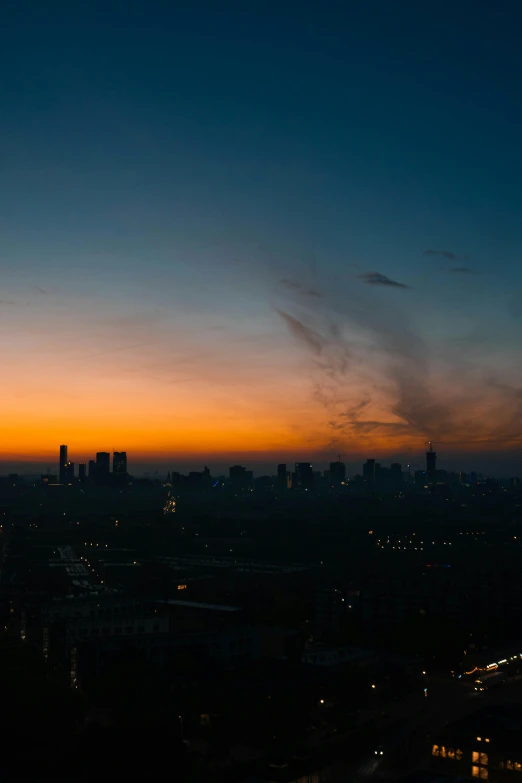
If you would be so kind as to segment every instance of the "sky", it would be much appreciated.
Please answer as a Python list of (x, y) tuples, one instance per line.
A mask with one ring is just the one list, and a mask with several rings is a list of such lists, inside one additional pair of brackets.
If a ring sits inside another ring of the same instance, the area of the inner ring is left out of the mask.
[(6, 467), (56, 465), (59, 443), (67, 443), (72, 461), (86, 461), (98, 450), (128, 450), (130, 470), (194, 468), (206, 464), (217, 470), (239, 461), (259, 472), (273, 471), (276, 462), (307, 459), (320, 466), (340, 455), (351, 466), (369, 457), (421, 466), (427, 441), (434, 441), (441, 467), (522, 473), (522, 49), (519, 42), (522, 8), (518, 2), (349, 2), (113, 0), (59, 1), (6, 0), (0, 16), (0, 464)]

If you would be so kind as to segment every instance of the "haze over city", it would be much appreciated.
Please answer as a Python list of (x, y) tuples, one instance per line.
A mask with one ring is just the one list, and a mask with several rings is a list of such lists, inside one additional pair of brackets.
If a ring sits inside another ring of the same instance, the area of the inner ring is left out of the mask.
[(319, 15), (316, 4), (263, 4), (263, 11), (226, 4), (218, 9), (209, 2), (123, 6), (117, 2), (101, 4), (11, 4), (4, 13), (0, 61), (6, 77), (2, 89), (0, 233), (2, 361), (2, 466), (29, 471), (56, 462), (56, 443), (67, 443), (79, 462), (98, 450), (126, 449), (133, 469), (191, 468), (209, 461), (215, 472), (239, 461), (262, 473), (281, 461), (307, 459), (324, 465), (340, 453), (349, 467), (367, 458), (421, 462), (427, 440), (433, 440), (446, 467), (519, 474), (522, 406), (520, 361), (522, 265), (519, 72), (522, 65), (517, 26), (502, 9), (488, 7), (478, 16), (472, 3), (408, 4), (405, 14), (388, 2), (336, 5)]

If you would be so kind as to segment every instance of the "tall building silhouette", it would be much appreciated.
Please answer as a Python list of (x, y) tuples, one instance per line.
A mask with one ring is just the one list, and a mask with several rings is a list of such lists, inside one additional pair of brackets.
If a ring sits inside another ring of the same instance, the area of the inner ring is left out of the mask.
[(429, 449), (426, 453), (426, 469), (429, 476), (434, 476), (436, 469), (436, 458), (437, 456), (435, 451), (433, 451), (433, 444), (429, 441)]
[(65, 479), (63, 483), (72, 484), (74, 481), (74, 462), (67, 462), (64, 468), (65, 473), (63, 478)]
[(365, 484), (372, 489), (375, 483), (376, 471), (376, 466), (375, 459), (367, 459), (363, 466), (363, 477)]
[(96, 455), (96, 477), (99, 478), (106, 476), (110, 473), (110, 453), (106, 452), (97, 452)]
[(400, 463), (392, 463), (390, 467), (390, 478), (395, 486), (396, 487), (401, 484), (403, 480), (402, 471), (402, 467)]
[(67, 445), (60, 445), (59, 468), (59, 483), (66, 483), (67, 473), (66, 467), (68, 462), (67, 453), (68, 455), (68, 449)]
[(302, 463), (295, 463), (295, 478), (297, 487), (308, 488), (312, 486), (314, 481), (314, 476), (312, 467), (313, 466), (309, 463), (300, 462)]
[(84, 463), (79, 463), (78, 468), (78, 477), (80, 481), (85, 481), (86, 477), (86, 464)]
[(127, 474), (127, 457), (126, 452), (114, 452), (113, 457), (113, 474)]
[(229, 478), (230, 484), (234, 490), (241, 491), (252, 488), (253, 482), (253, 472), (246, 469), (245, 467), (236, 465), (229, 468)]
[(286, 488), (287, 484), (287, 467), (286, 463), (284, 464), (282, 463), (277, 465), (277, 483), (280, 488)]
[(96, 472), (96, 464), (95, 460), (91, 459), (88, 463), (88, 476), (91, 480), (95, 478)]
[(329, 480), (332, 485), (336, 485), (340, 484), (345, 481), (346, 473), (345, 464), (340, 461), (331, 462), (329, 466)]

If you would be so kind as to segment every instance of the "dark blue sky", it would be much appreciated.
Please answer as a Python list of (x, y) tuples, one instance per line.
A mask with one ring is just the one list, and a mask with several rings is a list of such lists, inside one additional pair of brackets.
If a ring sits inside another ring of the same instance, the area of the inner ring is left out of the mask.
[[(12, 368), (12, 385), (4, 394), (16, 424), (38, 403), (70, 387), (71, 400), (34, 447), (42, 453), (69, 433), (80, 449), (92, 446), (74, 424), (74, 407), (87, 397), (118, 423), (98, 425), (108, 440), (127, 437), (129, 410), (145, 407), (162, 418), (144, 420), (130, 442), (145, 460), (166, 453), (247, 453), (269, 462), (281, 446), (325, 456), (333, 449), (402, 455), (431, 437), (456, 450), (464, 438), (477, 450), (495, 454), (518, 447), (522, 272), (522, 7), (519, 3), (307, 2), (22, 2), (3, 2), (0, 23), (0, 267), (3, 279), (0, 316), (11, 337), (2, 360)], [(130, 409), (105, 411), (123, 376)], [(239, 419), (216, 431), (216, 412), (229, 404)], [(28, 397), (28, 369), (42, 360), (42, 343), (48, 355)], [(171, 409), (186, 410), (192, 424), (179, 439), (180, 421), (171, 419)], [(81, 356), (104, 356), (81, 373), (73, 361), (79, 347)], [(273, 414), (281, 395), (300, 400)], [(333, 367), (340, 354), (351, 355), (353, 364)], [(263, 438), (251, 425), (263, 420)], [(338, 423), (348, 410), (349, 429)], [(352, 412), (363, 402), (364, 416)]]

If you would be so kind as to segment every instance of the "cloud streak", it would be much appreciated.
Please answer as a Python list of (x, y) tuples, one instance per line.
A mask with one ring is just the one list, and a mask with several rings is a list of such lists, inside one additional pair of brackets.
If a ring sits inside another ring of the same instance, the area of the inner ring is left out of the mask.
[(461, 274), (476, 274), (475, 271), (468, 267), (456, 267), (448, 269), (450, 273)]
[(368, 285), (393, 287), (404, 289), (410, 289), (409, 285), (396, 281), (383, 274), (376, 272), (368, 272), (357, 276)]
[(441, 256), (446, 258), (450, 260), (456, 260), (458, 257), (458, 255), (451, 251), (443, 250), (428, 249), (424, 251), (424, 256)]
[(287, 312), (278, 309), (277, 312), (284, 321), (293, 337), (295, 338), (312, 352), (316, 357), (321, 355), (326, 343), (325, 338), (321, 336), (318, 332), (308, 327), (300, 320)]
[(281, 285), (289, 289), (293, 290), (306, 296), (321, 298), (321, 293), (313, 288), (304, 286), (300, 283), (296, 281), (289, 278), (284, 278), (279, 281)]

